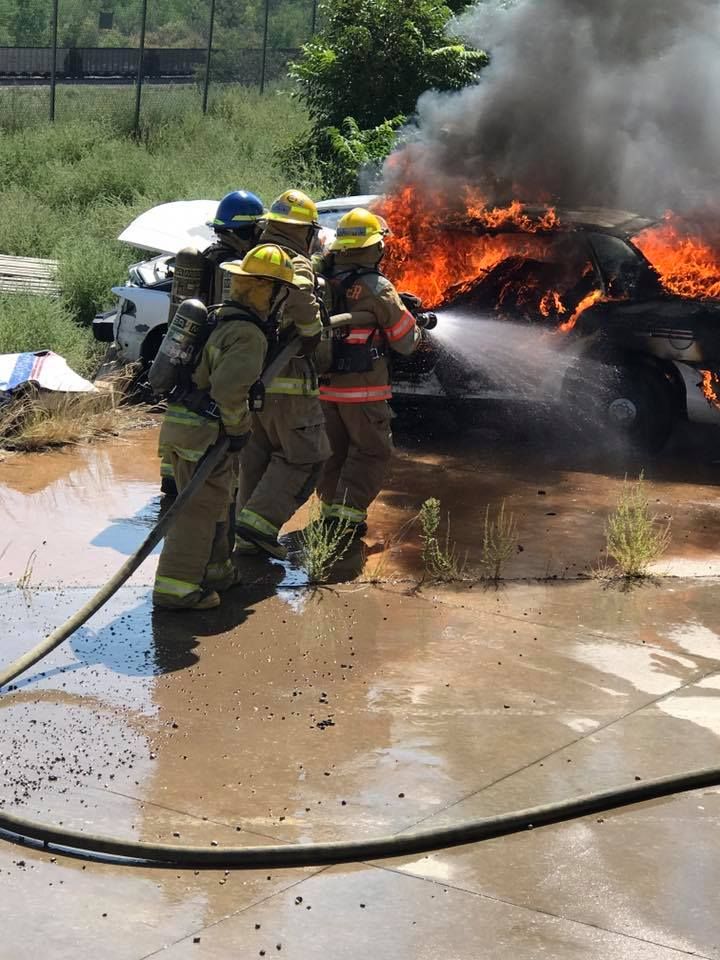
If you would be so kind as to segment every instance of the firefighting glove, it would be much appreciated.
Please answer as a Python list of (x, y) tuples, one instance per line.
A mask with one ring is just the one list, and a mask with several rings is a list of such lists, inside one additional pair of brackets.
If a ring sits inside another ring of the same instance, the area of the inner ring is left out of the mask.
[(232, 453), (240, 452), (246, 444), (251, 434), (248, 432), (241, 435), (228, 435), (228, 450)]
[(298, 350), (298, 356), (303, 357), (311, 357), (314, 353), (321, 341), (321, 333), (306, 337), (301, 337)]

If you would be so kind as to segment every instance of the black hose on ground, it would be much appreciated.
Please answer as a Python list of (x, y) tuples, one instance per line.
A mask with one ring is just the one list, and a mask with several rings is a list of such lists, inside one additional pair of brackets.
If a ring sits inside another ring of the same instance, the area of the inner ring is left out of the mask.
[(720, 785), (720, 768), (709, 768), (679, 775), (630, 784), (626, 786), (515, 812), (463, 822), (458, 825), (366, 840), (245, 847), (187, 846), (118, 839), (59, 828), (0, 811), (0, 832), (62, 848), (59, 852), (81, 852), (91, 857), (100, 855), (163, 866), (212, 869), (300, 867), (345, 862), (357, 862), (417, 854), (499, 837), (685, 791)]

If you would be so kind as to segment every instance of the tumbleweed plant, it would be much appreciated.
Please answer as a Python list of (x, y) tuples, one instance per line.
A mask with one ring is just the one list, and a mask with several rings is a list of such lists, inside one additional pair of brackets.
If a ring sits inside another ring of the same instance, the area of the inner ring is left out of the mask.
[(495, 516), (491, 516), (490, 507), (486, 508), (483, 532), (481, 563), (485, 576), (495, 581), (501, 579), (505, 567), (514, 554), (517, 546), (518, 537), (516, 521), (513, 514), (506, 512), (505, 501), (503, 501)]
[(448, 513), (446, 529), (444, 537), (440, 534), (441, 518), (441, 502), (436, 498), (429, 498), (422, 504), (419, 515), (421, 529), (420, 538), (422, 542), (422, 556), (425, 575), (437, 580), (451, 581), (463, 578), (467, 557), (460, 558), (455, 543), (451, 540), (450, 517)]
[(320, 502), (315, 497), (310, 503), (309, 520), (302, 532), (300, 551), (300, 562), (310, 581), (316, 583), (326, 582), (334, 565), (346, 555), (352, 543), (352, 525), (349, 521), (331, 522), (322, 516)]
[(630, 482), (625, 478), (616, 508), (608, 518), (605, 530), (607, 555), (614, 561), (621, 575), (627, 578), (639, 578), (647, 575), (650, 565), (662, 557), (671, 542), (670, 520), (664, 520), (651, 512), (648, 498), (645, 489), (644, 475), (641, 471), (637, 481)]

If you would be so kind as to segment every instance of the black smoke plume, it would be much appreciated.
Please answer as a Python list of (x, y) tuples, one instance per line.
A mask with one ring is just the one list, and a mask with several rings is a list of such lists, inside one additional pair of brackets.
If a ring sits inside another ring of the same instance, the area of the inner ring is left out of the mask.
[(669, 208), (679, 212), (709, 204), (720, 192), (720, 4), (714, 0), (489, 0), (470, 9), (458, 22), (458, 32), (492, 56), (476, 85), (454, 94), (425, 93), (419, 100), (416, 125), (385, 168), (385, 190), (411, 182), (457, 195), (467, 184), (479, 188), (491, 203), (505, 203), (513, 196), (527, 202), (549, 202), (564, 205), (604, 205), (657, 216)]

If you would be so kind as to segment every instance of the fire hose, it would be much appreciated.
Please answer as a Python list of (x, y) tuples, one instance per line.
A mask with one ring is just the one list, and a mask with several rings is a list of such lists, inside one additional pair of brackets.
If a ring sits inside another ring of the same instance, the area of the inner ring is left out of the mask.
[[(113, 862), (213, 869), (307, 866), (414, 855), (500, 837), (683, 792), (720, 786), (720, 767), (711, 767), (636, 783), (495, 816), (463, 821), (455, 825), (360, 840), (240, 847), (180, 845), (120, 839), (70, 829), (25, 818), (0, 808), (0, 835), (16, 842), (35, 841), (69, 855), (112, 858)], [(0, 672), (0, 688), (4, 687), (63, 643), (114, 595), (152, 551), (182, 509), (200, 488), (227, 450), (227, 439), (221, 439), (209, 451), (198, 467), (191, 481), (159, 521), (139, 548), (89, 601), (39, 644)], [(294, 342), (286, 347), (264, 372), (262, 379), (267, 382), (277, 375), (297, 350)]]

